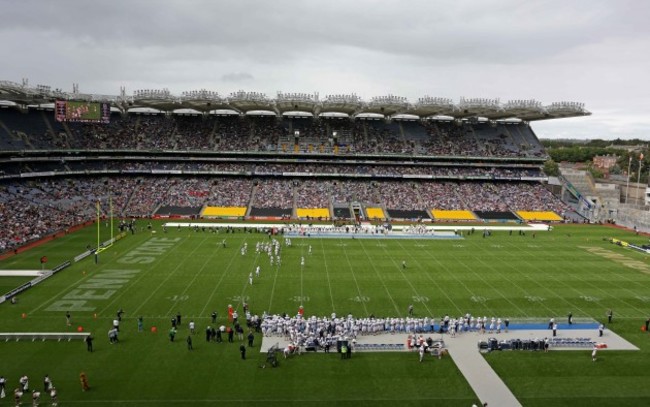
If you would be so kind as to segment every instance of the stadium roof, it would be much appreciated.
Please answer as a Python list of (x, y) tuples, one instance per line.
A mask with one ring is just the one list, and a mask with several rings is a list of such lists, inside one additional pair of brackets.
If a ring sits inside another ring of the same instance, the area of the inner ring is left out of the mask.
[(498, 99), (467, 98), (461, 97), (458, 104), (447, 98), (425, 96), (412, 103), (404, 97), (391, 95), (373, 97), (370, 101), (365, 101), (355, 94), (328, 95), (321, 100), (318, 93), (288, 93), (278, 92), (276, 98), (270, 98), (265, 93), (237, 91), (224, 98), (217, 92), (203, 89), (184, 92), (179, 95), (173, 95), (168, 89), (156, 89), (138, 90), (128, 97), (123, 87), (119, 96), (88, 94), (79, 93), (77, 89), (71, 93), (41, 85), (30, 87), (26, 81), (21, 84), (8, 81), (0, 81), (0, 101), (10, 101), (23, 106), (51, 103), (57, 100), (64, 100), (98, 102), (109, 102), (112, 106), (124, 111), (135, 108), (150, 108), (170, 112), (180, 109), (191, 109), (205, 113), (217, 110), (231, 110), (243, 114), (253, 111), (266, 111), (281, 115), (286, 112), (306, 112), (317, 116), (323, 113), (342, 113), (351, 116), (372, 113), (387, 117), (406, 114), (425, 118), (435, 116), (447, 116), (459, 119), (478, 117), (482, 117), (492, 120), (501, 120), (514, 118), (531, 121), (592, 115), (580, 102), (554, 102), (546, 106), (535, 100), (513, 100), (503, 103)]

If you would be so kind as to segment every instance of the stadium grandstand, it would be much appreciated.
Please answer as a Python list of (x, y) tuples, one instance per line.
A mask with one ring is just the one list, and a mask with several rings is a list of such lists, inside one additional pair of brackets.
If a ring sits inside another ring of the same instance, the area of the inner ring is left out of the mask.
[(204, 89), (173, 95), (167, 90), (138, 90), (128, 97), (124, 88), (118, 96), (79, 94), (77, 85), (70, 94), (47, 86), (0, 81), (0, 253), (96, 218), (96, 202), (105, 216), (109, 213), (109, 199), (116, 217), (176, 217), (222, 219), (244, 219), (439, 222), (498, 222), (563, 221), (579, 217), (572, 208), (548, 191), (542, 167), (548, 156), (530, 125), (533, 121), (590, 115), (581, 103), (559, 102), (546, 105), (534, 100), (462, 99), (456, 104), (450, 99), (424, 96), (413, 103), (403, 97), (391, 95), (374, 97), (367, 102), (355, 94), (327, 95), (279, 92), (274, 99), (262, 93), (238, 91), (226, 96)]

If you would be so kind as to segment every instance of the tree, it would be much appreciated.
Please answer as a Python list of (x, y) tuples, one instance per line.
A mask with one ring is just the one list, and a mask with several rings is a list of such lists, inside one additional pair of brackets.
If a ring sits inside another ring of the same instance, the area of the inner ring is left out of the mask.
[(560, 173), (559, 169), (559, 165), (552, 159), (548, 159), (544, 164), (543, 170), (546, 175), (549, 176), (558, 176)]

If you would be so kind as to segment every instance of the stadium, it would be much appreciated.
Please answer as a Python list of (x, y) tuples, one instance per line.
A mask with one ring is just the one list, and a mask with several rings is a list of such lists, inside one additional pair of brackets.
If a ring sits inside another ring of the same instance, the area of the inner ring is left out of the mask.
[[(424, 96), (415, 101), (391, 94), (364, 100), (355, 94), (279, 93), (273, 98), (259, 92), (236, 91), (226, 96), (211, 90), (191, 90), (175, 95), (166, 89), (139, 90), (114, 96), (66, 92), (46, 86), (0, 80), (0, 289), (2, 375), (7, 378), (7, 398), (24, 374), (40, 389), (40, 377), (50, 375), (63, 405), (434, 405), (567, 406), (648, 405), (647, 328), (650, 277), (645, 236), (628, 229), (592, 223), (580, 194), (568, 186), (552, 191), (542, 167), (549, 158), (533, 129), (534, 122), (591, 115), (582, 103), (468, 98), (452, 99)], [(415, 337), (430, 338), (425, 357), (419, 359)], [(217, 341), (209, 331), (221, 328), (238, 339)], [(79, 391), (79, 372), (87, 374), (89, 391)], [(106, 338), (117, 320), (119, 341)], [(603, 345), (596, 364), (590, 356), (595, 345)], [(341, 345), (351, 348), (351, 360), (342, 359)], [(88, 336), (94, 339), (93, 352), (86, 350)], [(602, 322), (606, 334), (597, 337)]]

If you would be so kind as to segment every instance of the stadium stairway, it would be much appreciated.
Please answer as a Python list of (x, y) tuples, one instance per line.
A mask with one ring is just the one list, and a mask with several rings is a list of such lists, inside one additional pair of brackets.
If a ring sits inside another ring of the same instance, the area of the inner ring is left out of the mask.
[(67, 148), (71, 148), (70, 142), (73, 138), (72, 133), (69, 127), (67, 122), (62, 122), (61, 124), (65, 131), (66, 136), (62, 138), (57, 134), (55, 134), (55, 138), (57, 137), (61, 138), (66, 147)]
[[(56, 133), (53, 127), (52, 128), (52, 124), (48, 118), (45, 113), (45, 111), (41, 111), (41, 117), (45, 123), (47, 128), (47, 130), (52, 136), (54, 138), (56, 137)], [(30, 149), (34, 147), (30, 145)]]
[(257, 191), (257, 185), (254, 185), (251, 191), (250, 198), (247, 204), (247, 209), (245, 215), (246, 217), (250, 216), (250, 213), (252, 209), (252, 205), (255, 199), (255, 198)]

